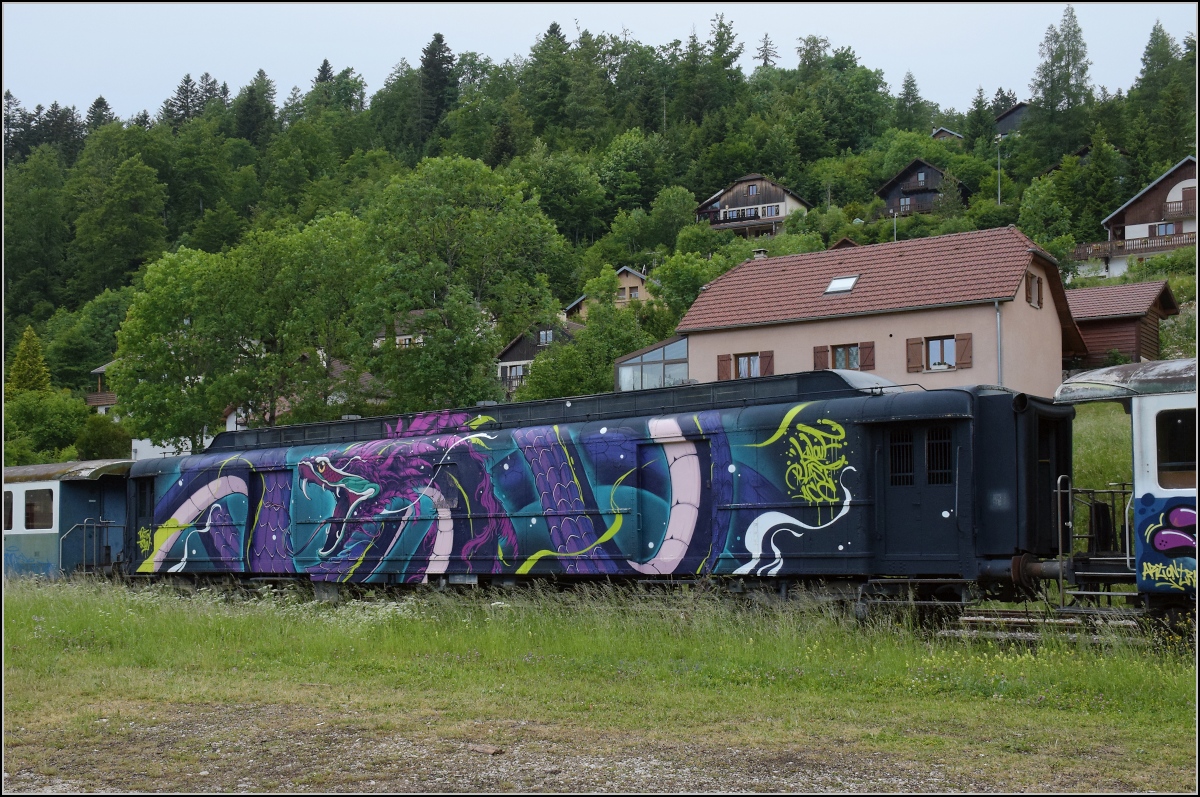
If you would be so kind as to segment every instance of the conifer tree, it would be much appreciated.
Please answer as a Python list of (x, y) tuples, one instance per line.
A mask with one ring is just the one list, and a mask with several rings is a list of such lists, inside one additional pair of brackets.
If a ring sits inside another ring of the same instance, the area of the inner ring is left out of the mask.
[(990, 110), (994, 118), (1002, 114), (1014, 106), (1019, 102), (1016, 92), (1012, 90), (1000, 87), (993, 96), (990, 106)]
[(772, 67), (776, 65), (776, 60), (779, 55), (778, 51), (771, 40), (768, 34), (765, 33), (756, 52), (756, 59), (761, 60), (763, 67)]
[(27, 326), (19, 343), (8, 371), (5, 386), (6, 395), (12, 391), (23, 390), (45, 391), (50, 389), (50, 375), (43, 356), (40, 340), (31, 326)]
[(116, 120), (116, 118), (109, 105), (103, 96), (98, 96), (89, 108), (86, 119), (86, 126), (89, 132), (93, 131)]
[(441, 33), (435, 33), (431, 41), (422, 52), (420, 70), (419, 95), (419, 136), (422, 143), (426, 140), (448, 110), (456, 97), (457, 83), (454, 74), (454, 56), (446, 44)]
[(987, 102), (982, 86), (979, 86), (970, 110), (967, 114), (963, 132), (965, 149), (971, 152), (979, 141), (991, 142), (996, 133), (996, 126), (995, 119)]
[(1087, 57), (1087, 47), (1073, 9), (1068, 4), (1058, 28), (1050, 25), (1038, 50), (1042, 60), (1030, 85), (1032, 98), (1029, 117), (1022, 129), (1031, 139), (1042, 162), (1052, 163), (1064, 154), (1076, 150), (1086, 141), (1087, 105), (1093, 97), (1088, 70), (1091, 63)]
[(314, 86), (320, 83), (327, 83), (333, 81), (334, 77), (334, 72), (328, 59), (324, 59), (321, 64), (313, 81)]
[(930, 118), (927, 105), (920, 95), (914, 75), (910, 71), (905, 74), (901, 93), (896, 101), (895, 126), (900, 129), (920, 132), (924, 132), (929, 128)]
[(198, 115), (201, 107), (199, 87), (188, 73), (184, 76), (169, 102), (172, 116), (171, 121), (176, 128)]
[(201, 112), (208, 106), (209, 102), (221, 99), (221, 91), (220, 86), (216, 80), (209, 73), (205, 72), (200, 76), (198, 84), (199, 97), (198, 104)]

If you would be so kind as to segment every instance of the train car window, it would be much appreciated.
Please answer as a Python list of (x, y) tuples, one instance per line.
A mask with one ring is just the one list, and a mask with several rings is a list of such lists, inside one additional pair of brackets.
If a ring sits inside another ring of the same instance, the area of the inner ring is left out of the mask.
[(1196, 448), (1197, 414), (1195, 409), (1177, 409), (1159, 412), (1156, 417), (1156, 431), (1158, 470), (1158, 482), (1163, 489), (1195, 489), (1197, 485), (1197, 452)]
[(12, 491), (4, 491), (4, 507), (3, 530), (7, 531), (13, 529), (13, 495)]
[(25, 495), (25, 529), (53, 529), (53, 489), (41, 489), (39, 490), (28, 490)]
[(891, 432), (890, 451), (890, 485), (895, 486), (910, 486), (914, 484), (913, 434), (911, 429), (896, 429)]
[(934, 426), (929, 429), (927, 437), (926, 448), (927, 483), (931, 485), (940, 484), (951, 484), (953, 480), (952, 445), (952, 437), (950, 428), (946, 426)]
[(136, 491), (136, 503), (137, 521), (139, 525), (148, 525), (152, 522), (153, 510), (153, 478), (148, 478), (135, 479)]

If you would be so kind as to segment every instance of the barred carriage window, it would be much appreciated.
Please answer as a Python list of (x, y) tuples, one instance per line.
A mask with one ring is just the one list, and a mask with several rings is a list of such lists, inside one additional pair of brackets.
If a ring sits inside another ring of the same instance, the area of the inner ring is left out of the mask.
[(914, 484), (913, 438), (911, 429), (897, 429), (892, 431), (890, 445), (890, 485), (895, 486), (910, 486)]
[(4, 491), (4, 503), (3, 530), (8, 531), (13, 529), (13, 491)]
[(953, 480), (952, 447), (951, 430), (946, 425), (929, 428), (926, 445), (927, 483), (931, 485), (940, 484), (951, 484)]

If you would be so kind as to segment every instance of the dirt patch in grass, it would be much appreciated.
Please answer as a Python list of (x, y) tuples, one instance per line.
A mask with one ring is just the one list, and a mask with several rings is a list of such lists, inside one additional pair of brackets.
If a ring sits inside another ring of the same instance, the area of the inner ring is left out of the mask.
[(4, 792), (154, 791), (247, 792), (262, 791), (495, 792), (499, 791), (600, 792), (880, 792), (1130, 790), (1134, 785), (1082, 773), (1104, 769), (1080, 760), (1081, 772), (1066, 768), (1041, 782), (1028, 782), (990, 767), (985, 755), (968, 762), (958, 753), (944, 761), (912, 760), (838, 740), (782, 740), (770, 749), (722, 746), (710, 738), (692, 743), (642, 739), (628, 734), (614, 735), (581, 726), (511, 721), (450, 723), (424, 718), (324, 711), (297, 706), (168, 704), (106, 706), (104, 712), (87, 711), (56, 725), (6, 728)]

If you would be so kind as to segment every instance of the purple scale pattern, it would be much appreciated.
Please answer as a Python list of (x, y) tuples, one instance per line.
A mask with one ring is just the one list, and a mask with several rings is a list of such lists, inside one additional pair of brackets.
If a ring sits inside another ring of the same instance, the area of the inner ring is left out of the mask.
[[(513, 437), (535, 477), (536, 490), (539, 495), (552, 542), (560, 554), (576, 553), (594, 544), (597, 538), (593, 524), (576, 483), (565, 451), (553, 427), (535, 427), (513, 431)], [(587, 553), (579, 556), (563, 556), (560, 561), (566, 573), (578, 575), (612, 574), (618, 570), (597, 546)]]
[(251, 478), (262, 479), (261, 507), (251, 506), (250, 511), (256, 514), (249, 547), (249, 567), (252, 572), (279, 573), (295, 573), (295, 565), (288, 549), (289, 543), (291, 476), (289, 471), (255, 473)]

